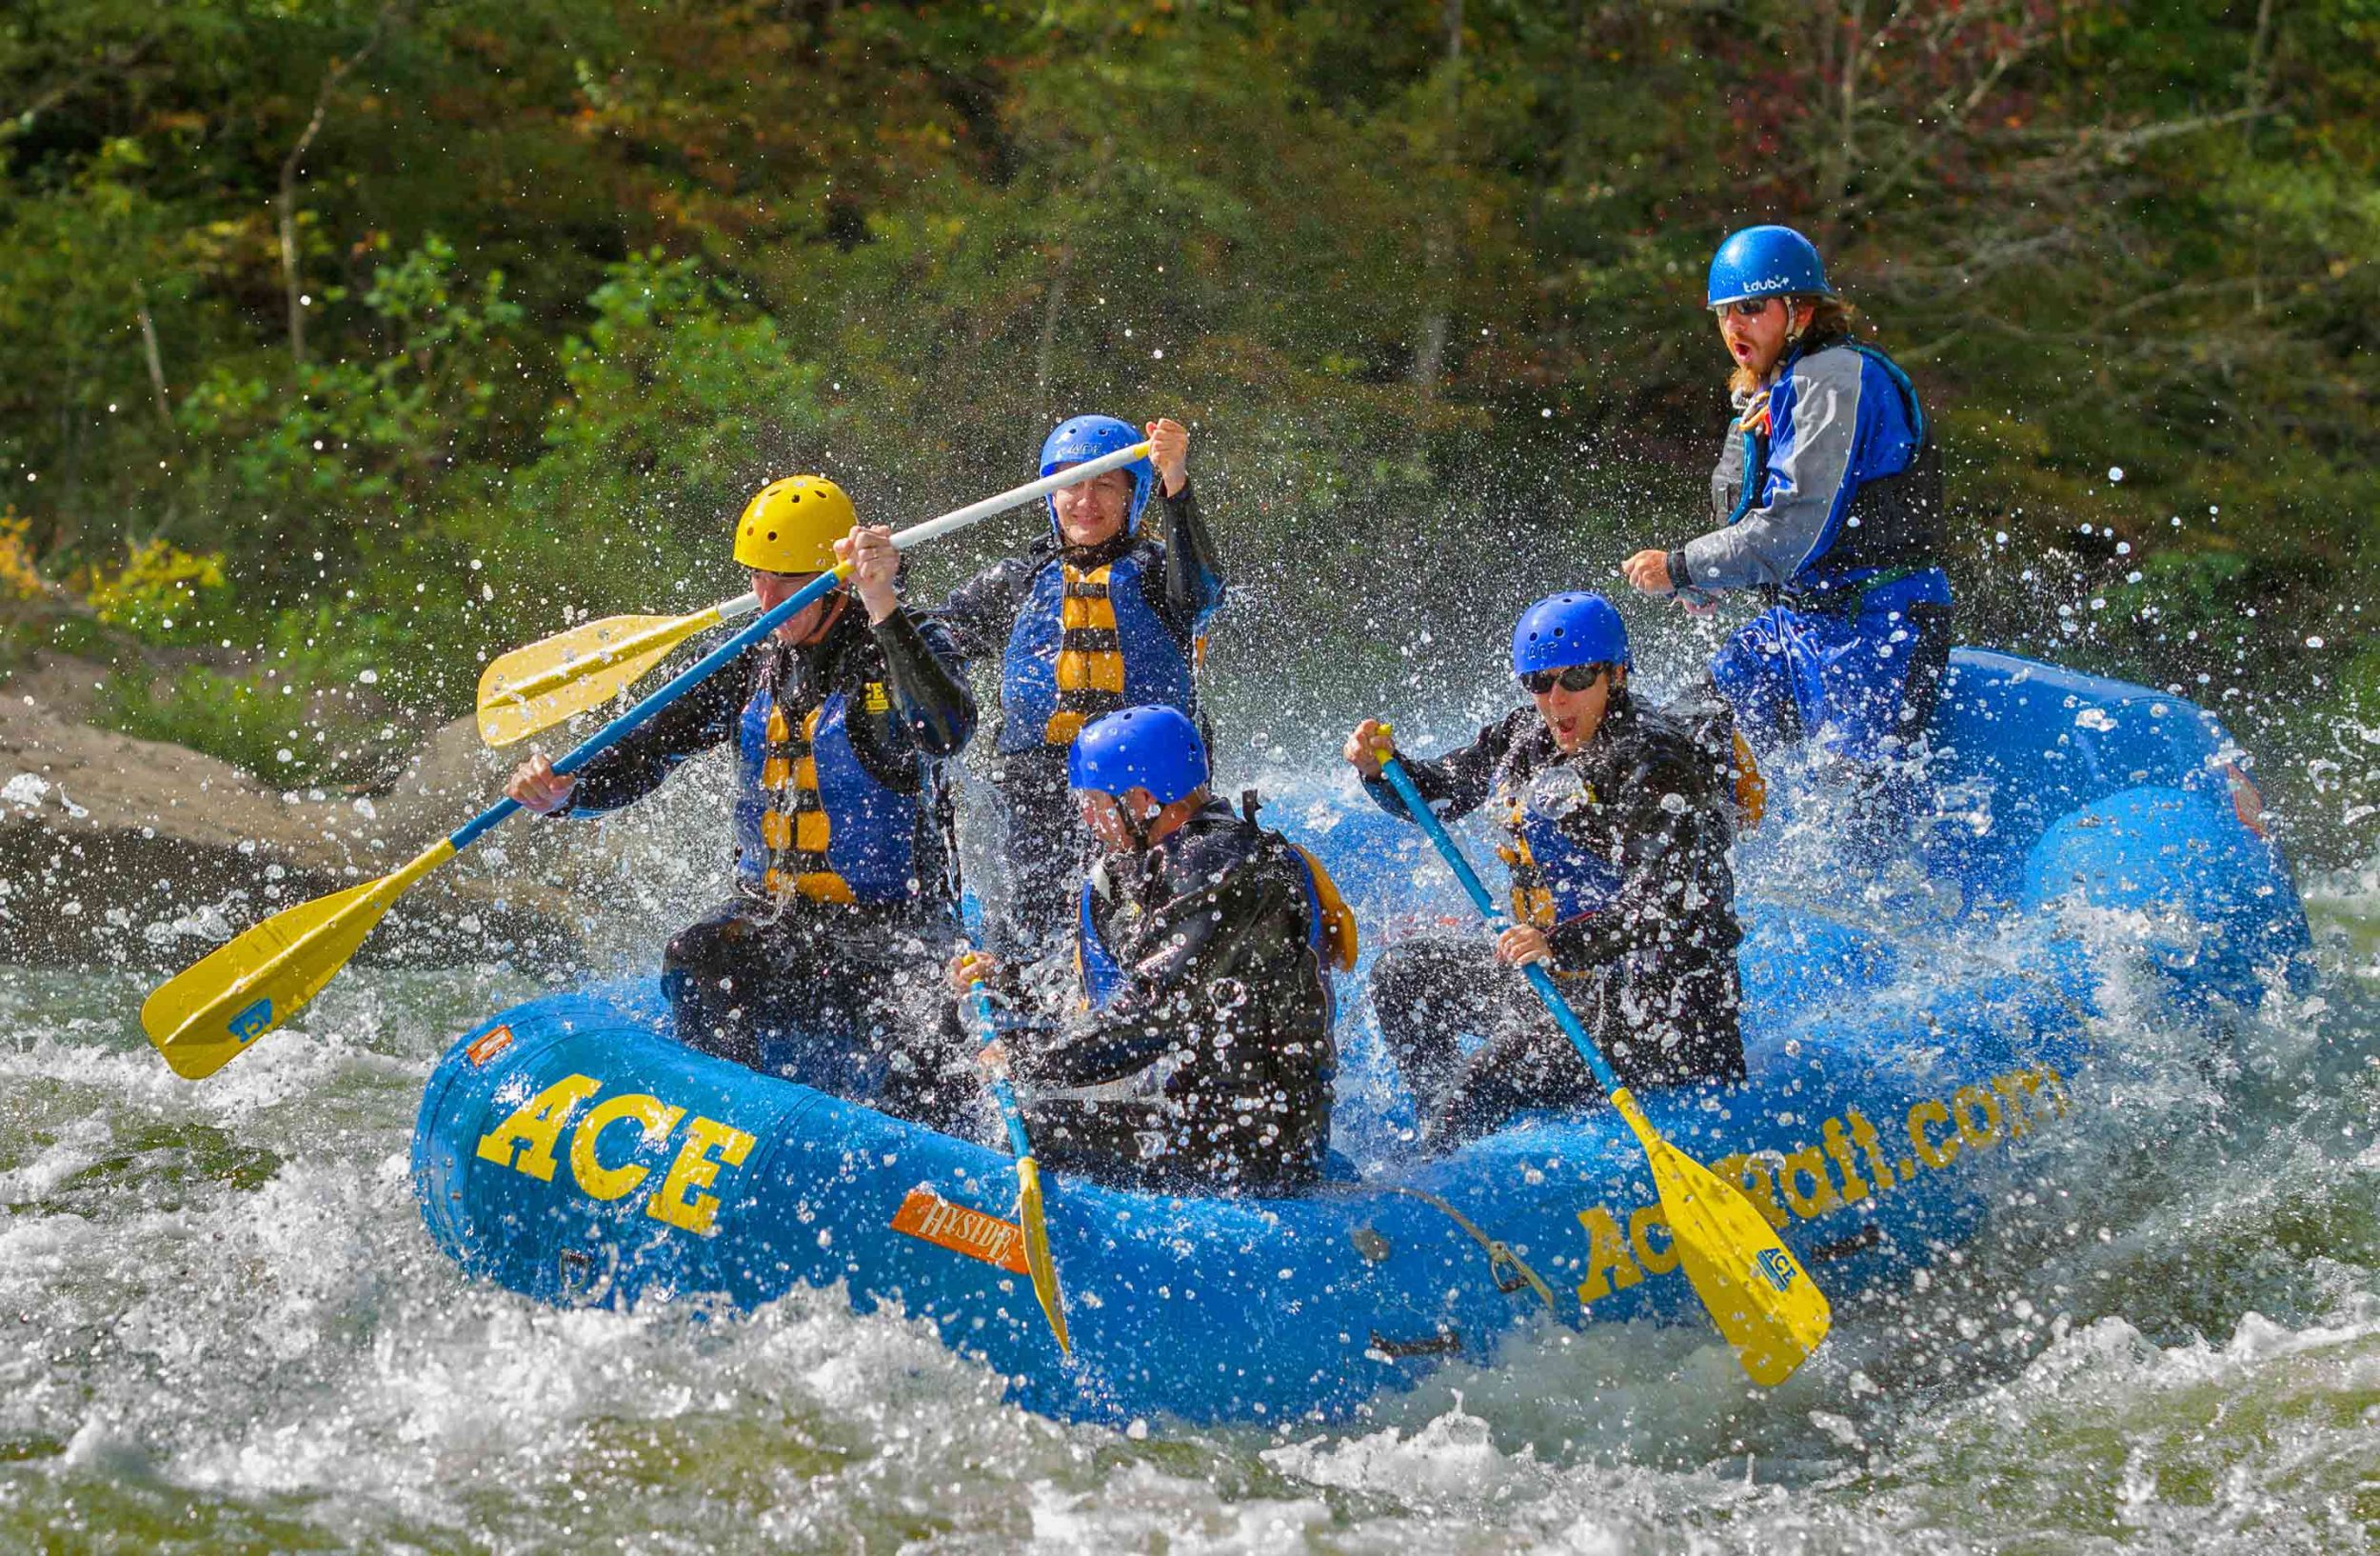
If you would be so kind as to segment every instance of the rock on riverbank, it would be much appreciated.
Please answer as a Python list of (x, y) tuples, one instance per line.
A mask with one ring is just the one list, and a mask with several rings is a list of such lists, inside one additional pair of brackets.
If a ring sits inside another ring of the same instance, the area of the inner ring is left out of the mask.
[[(394, 868), (468, 816), (497, 791), (506, 762), (481, 748), (468, 719), (437, 731), (388, 790), (366, 795), (273, 789), (226, 763), (178, 746), (136, 739), (82, 722), (74, 661), (47, 656), (0, 683), (0, 961), (175, 968), (269, 913)], [(502, 850), (475, 849), (403, 897), (361, 954), (373, 960), (422, 963), (576, 960), (593, 912), (586, 895), (545, 881), (555, 840), (516, 825)]]

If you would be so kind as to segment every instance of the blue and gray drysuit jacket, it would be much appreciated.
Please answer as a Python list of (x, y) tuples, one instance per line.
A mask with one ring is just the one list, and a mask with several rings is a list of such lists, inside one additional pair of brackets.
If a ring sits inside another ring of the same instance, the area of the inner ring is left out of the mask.
[(955, 920), (959, 895), (952, 804), (941, 761), (957, 754), (974, 732), (977, 710), (959, 658), (941, 625), (902, 608), (872, 626), (856, 599), (848, 601), (821, 641), (796, 648), (767, 637), (582, 770), (569, 814), (589, 816), (614, 808), (652, 791), (683, 760), (732, 741), (738, 755), (734, 829), (738, 886), (744, 895), (811, 911), (843, 908), (909, 920)]
[(1719, 526), (1668, 554), (1669, 577), (1684, 591), (1698, 593), (1755, 588), (1799, 610), (1853, 615), (1866, 607), (1950, 606), (1949, 580), (1939, 568), (1943, 522), (1941, 468), (1914, 389), (1901, 369), (1880, 351), (1838, 340), (1805, 344), (1788, 357), (1775, 384), (1742, 401), (1712, 480), (1712, 509)]

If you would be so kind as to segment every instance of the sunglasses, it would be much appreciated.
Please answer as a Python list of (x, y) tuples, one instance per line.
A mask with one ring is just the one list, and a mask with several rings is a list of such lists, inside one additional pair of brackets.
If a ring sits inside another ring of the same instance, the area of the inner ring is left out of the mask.
[(1719, 305), (1713, 310), (1721, 320), (1731, 314), (1744, 318), (1753, 318), (1762, 316), (1776, 299), (1773, 297), (1761, 298), (1745, 298)]
[(1608, 669), (1608, 666), (1593, 665), (1522, 674), (1517, 677), (1526, 689), (1534, 695), (1544, 695), (1553, 691), (1557, 685), (1564, 690), (1576, 693), (1589, 689)]

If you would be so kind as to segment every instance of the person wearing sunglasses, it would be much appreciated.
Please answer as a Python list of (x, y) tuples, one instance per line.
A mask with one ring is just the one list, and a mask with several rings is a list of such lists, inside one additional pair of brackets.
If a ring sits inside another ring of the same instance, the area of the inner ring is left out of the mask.
[(1761, 225), (1730, 235), (1712, 261), (1707, 296), (1735, 369), (1731, 386), (1736, 412), (1711, 485), (1713, 529), (1675, 549), (1639, 549), (1622, 565), (1633, 588), (1701, 608), (1721, 591), (1757, 590), (1768, 608), (1728, 640), (1711, 664), (1712, 680), (1758, 754), (1805, 740), (1867, 775), (1906, 756), (1931, 715), (1952, 642), (1952, 591), (1942, 562), (1942, 478), (1939, 459), (1911, 381), (1884, 353), (1850, 340), (1851, 309), (1833, 291), (1815, 246), (1790, 228)]
[[(1632, 661), (1624, 622), (1602, 595), (1570, 592), (1537, 601), (1514, 628), (1511, 664), (1531, 703), (1481, 729), (1469, 746), (1432, 759), (1398, 754), (1419, 794), (1448, 821), (1485, 808), (1501, 831), (1498, 850), (1511, 871), (1510, 926), (1491, 945), (1475, 934), (1409, 937), (1382, 952), (1369, 985), (1379, 1030), (1414, 1096), (1426, 1148), (1446, 1149), (1491, 1132), (1523, 1109), (1591, 1106), (1602, 1092), (1517, 968), (1542, 963), (1632, 1088), (1742, 1078), (1735, 949), (1740, 940), (1728, 851), (1735, 830), (1729, 764), (1692, 725), (1637, 700), (1628, 686)], [(1404, 807), (1379, 775), (1389, 731), (1369, 719), (1353, 730), (1343, 752), (1377, 805), (1401, 818)], [(1466, 1057), (1457, 1038), (1463, 1032), (1481, 1043)]]

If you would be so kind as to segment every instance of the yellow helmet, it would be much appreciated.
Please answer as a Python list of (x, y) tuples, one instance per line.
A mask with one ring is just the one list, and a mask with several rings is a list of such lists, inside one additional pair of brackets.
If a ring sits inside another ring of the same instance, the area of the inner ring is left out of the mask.
[(858, 522), (855, 509), (846, 494), (833, 482), (817, 475), (799, 475), (772, 482), (749, 500), (737, 524), (733, 559), (749, 569), (788, 574), (815, 574), (831, 570), (837, 564), (832, 543), (846, 536)]

